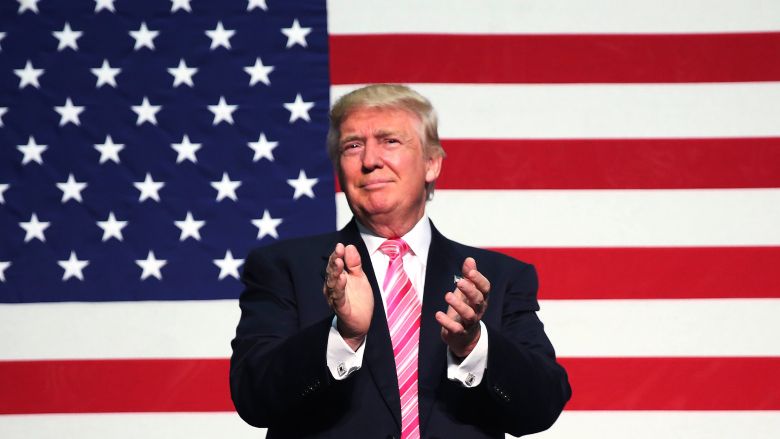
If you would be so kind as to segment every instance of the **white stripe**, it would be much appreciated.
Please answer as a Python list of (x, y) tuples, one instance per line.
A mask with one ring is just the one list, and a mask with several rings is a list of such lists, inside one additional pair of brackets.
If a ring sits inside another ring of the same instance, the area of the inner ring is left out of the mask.
[[(413, 312), (416, 312), (419, 316), (420, 309), (411, 306), (407, 306), (400, 309), (400, 314), (395, 319), (389, 329), (391, 336), (396, 336), (405, 335), (409, 330), (405, 329), (410, 327), (409, 323), (414, 321), (414, 319), (409, 319)], [(396, 314), (399, 312), (396, 308)]]
[(703, 412), (685, 411), (624, 411), (620, 412), (608, 411), (565, 411), (549, 431), (525, 437), (540, 439), (567, 439), (571, 438), (590, 439), (622, 439), (626, 438), (639, 439), (697, 439), (730, 438), (770, 439), (777, 438), (780, 431), (780, 411), (707, 411)]
[[(599, 300), (543, 301), (540, 316), (560, 356), (780, 356), (780, 299), (699, 299), (695, 300)], [(0, 359), (131, 358), (227, 358), (230, 354), (229, 342), (237, 322), (237, 301), (177, 301), (172, 302), (110, 303), (62, 303), (0, 306)]]
[(475, 33), (488, 34), (543, 33), (679, 33), (732, 31), (751, 31), (780, 29), (780, 4), (774, 0), (658, 0), (651, 2), (636, 0), (522, 0), (491, 0), (488, 4), (469, 0), (429, 0), (422, 2), (411, 0), (399, 0), (380, 6), (375, 2), (360, 0), (328, 0), (328, 31), (333, 34), (418, 33)]
[[(780, 82), (760, 83), (658, 84), (572, 84), (542, 85), (534, 84), (512, 85), (411, 84), (413, 88), (429, 98), (439, 114), (439, 133), (442, 138), (644, 138), (780, 136)], [(358, 86), (332, 86), (333, 100)]]
[[(714, 190), (436, 190), (434, 200), (427, 205), (428, 215), (445, 236), (466, 244), (483, 247), (656, 246), (756, 246), (780, 244), (780, 189), (718, 189)], [(342, 192), (336, 195), (337, 222), (341, 228), (352, 217)]]
[(261, 439), (265, 437), (265, 430), (252, 427), (242, 421), (236, 413), (160, 413), (138, 414), (71, 414), (7, 416), (0, 416), (0, 430), (4, 439), (53, 439), (70, 438), (93, 439), (164, 439), (175, 438), (198, 439), (228, 438), (235, 439)]
[(237, 300), (217, 300), (213, 301), (157, 301), (135, 302), (8, 304), (0, 305), (0, 359), (139, 358), (229, 357), (231, 351), (229, 343), (234, 336), (240, 313)]
[(780, 318), (780, 299), (709, 299), (702, 300), (580, 300), (542, 301), (539, 315), (558, 355), (563, 357), (646, 356), (780, 356)]
[(415, 348), (410, 354), (404, 357), (401, 363), (396, 365), (397, 373), (397, 377), (405, 379), (398, 381), (402, 384), (409, 377), (405, 377), (412, 368), (410, 367), (414, 365), (414, 370), (416, 370), (417, 366), (416, 364), (418, 360), (418, 353)]
[[(543, 439), (572, 438), (595, 439), (623, 439), (627, 437), (639, 439), (675, 438), (686, 439), (732, 438), (775, 439), (780, 428), (780, 411), (743, 411), (673, 412), (655, 411), (651, 412), (631, 411), (566, 411), (550, 430), (529, 437)], [(208, 439), (220, 437), (261, 439), (265, 437), (265, 430), (254, 428), (246, 424), (234, 413), (155, 413), (151, 414), (89, 414), (0, 416), (0, 428), (4, 439), (58, 439), (66, 437), (76, 437), (86, 439), (135, 439), (141, 437), (147, 439), (167, 439), (173, 437), (185, 437), (189, 439)]]

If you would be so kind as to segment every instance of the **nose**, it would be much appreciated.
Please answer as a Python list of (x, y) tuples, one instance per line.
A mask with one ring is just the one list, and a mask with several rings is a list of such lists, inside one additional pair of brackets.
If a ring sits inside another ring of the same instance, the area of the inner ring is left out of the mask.
[(369, 140), (366, 144), (363, 151), (362, 160), (362, 166), (365, 171), (371, 171), (377, 168), (381, 168), (384, 164), (383, 155), (383, 150), (377, 142)]

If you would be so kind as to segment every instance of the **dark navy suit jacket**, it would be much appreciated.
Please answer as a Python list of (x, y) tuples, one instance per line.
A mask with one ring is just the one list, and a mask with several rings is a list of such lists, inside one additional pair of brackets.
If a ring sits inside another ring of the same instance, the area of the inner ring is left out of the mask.
[[(239, 415), (252, 426), (269, 427), (267, 438), (400, 438), (400, 400), (389, 333), (377, 282), (364, 244), (353, 221), (339, 232), (287, 241), (254, 250), (245, 261), (243, 277), (245, 288), (240, 298), (241, 317), (232, 346), (230, 381), (232, 398)], [(462, 245), (445, 238), (432, 226), (432, 240), (427, 263), (419, 352), (419, 413), (422, 438), (504, 438), (504, 431), (517, 436), (545, 430), (555, 421), (571, 394), (566, 371), (556, 362), (554, 351), (537, 316), (537, 279), (534, 267), (501, 254)], [(328, 306), (322, 292), (327, 261), (337, 242), (356, 245), (375, 295), (375, 309), (367, 339), (362, 367), (342, 382), (334, 379), (326, 365), (327, 338), (334, 314)], [(454, 275), (459, 275), (465, 257), (475, 257), (478, 269), (491, 281), (489, 304), (483, 320), (489, 331), (487, 369), (480, 385), (469, 389), (446, 379), (446, 346), (440, 338), (440, 327), (434, 317), (436, 311), (446, 311), (445, 293), (454, 289)]]

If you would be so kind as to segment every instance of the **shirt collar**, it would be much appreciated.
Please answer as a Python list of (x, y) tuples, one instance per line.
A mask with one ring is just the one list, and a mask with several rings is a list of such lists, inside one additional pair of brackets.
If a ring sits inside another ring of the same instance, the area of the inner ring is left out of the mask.
[[(412, 253), (419, 258), (424, 265), (426, 263), (432, 236), (431, 225), (426, 213), (408, 233), (401, 237), (409, 246)], [(357, 227), (370, 255), (373, 255), (387, 238), (377, 235), (364, 226), (356, 219)]]

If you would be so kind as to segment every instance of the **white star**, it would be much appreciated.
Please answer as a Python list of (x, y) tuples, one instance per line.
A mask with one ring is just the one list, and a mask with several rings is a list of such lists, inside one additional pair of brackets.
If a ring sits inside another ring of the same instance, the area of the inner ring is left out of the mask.
[(213, 125), (217, 125), (219, 122), (224, 121), (232, 125), (234, 122), (232, 115), (232, 113), (238, 109), (238, 105), (228, 105), (225, 100), (224, 96), (221, 96), (218, 104), (214, 105), (208, 105), (208, 109), (214, 114)]
[(102, 64), (100, 68), (90, 68), (91, 72), (97, 77), (96, 88), (98, 88), (106, 84), (107, 84), (115, 88), (117, 87), (115, 76), (122, 72), (120, 68), (112, 68), (109, 63), (107, 59), (104, 59)]
[(108, 217), (106, 221), (96, 221), (97, 224), (103, 231), (102, 241), (104, 242), (112, 238), (115, 238), (120, 241), (123, 241), (123, 237), (122, 232), (123, 228), (127, 226), (128, 222), (126, 221), (118, 221), (115, 216), (113, 212), (110, 212)]
[(310, 117), (308, 111), (315, 106), (313, 102), (304, 102), (300, 93), (296, 95), (295, 101), (291, 103), (283, 103), (284, 107), (291, 112), (289, 122), (292, 123), (298, 119), (302, 119), (310, 123)]
[(30, 162), (34, 161), (39, 164), (43, 164), (42, 153), (48, 149), (48, 145), (38, 145), (35, 140), (33, 136), (30, 136), (26, 145), (18, 145), (17, 148), (24, 155), (22, 159), (22, 165), (25, 165)]
[(176, 161), (177, 164), (185, 160), (189, 160), (193, 163), (197, 163), (197, 158), (195, 154), (201, 147), (200, 143), (191, 144), (189, 137), (185, 134), (182, 139), (181, 143), (175, 143), (170, 145), (178, 154)]
[(313, 186), (318, 183), (318, 178), (307, 178), (305, 171), (302, 168), (297, 179), (287, 179), (288, 184), (295, 189), (293, 197), (294, 200), (299, 198), (304, 195), (305, 195), (311, 198), (315, 198), (313, 190)]
[[(4, 32), (0, 32), (0, 42), (6, 37), (6, 33)], [(2, 51), (2, 45), (0, 45), (0, 51)]]
[(227, 49), (231, 49), (231, 47), (229, 39), (235, 34), (235, 30), (226, 30), (222, 24), (220, 20), (214, 30), (209, 30), (205, 31), (206, 35), (212, 40), (210, 47), (211, 51), (220, 46), (221, 46)]
[(268, 75), (274, 70), (274, 66), (264, 66), (260, 57), (257, 57), (254, 66), (248, 66), (243, 68), (245, 72), (250, 75), (250, 86), (254, 86), (257, 82), (261, 82), (265, 84), (270, 86), (270, 81)]
[(8, 112), (8, 108), (6, 107), (0, 107), (0, 127), (3, 127), (4, 125), (2, 117)]
[(198, 241), (202, 240), (201, 239), (200, 233), (199, 229), (205, 226), (206, 222), (201, 220), (195, 220), (192, 216), (191, 212), (188, 211), (186, 216), (184, 220), (180, 221), (174, 221), (175, 225), (181, 230), (180, 237), (180, 241), (183, 241), (189, 237), (191, 237)]
[(133, 182), (134, 186), (140, 191), (139, 202), (142, 202), (150, 198), (155, 201), (160, 202), (160, 197), (158, 192), (165, 186), (165, 182), (156, 182), (152, 179), (151, 175), (147, 171), (145, 178), (143, 182)]
[(234, 259), (231, 251), (227, 250), (223, 259), (217, 259), (213, 260), (214, 264), (220, 268), (220, 271), (218, 279), (221, 280), (228, 276), (234, 277), (235, 279), (239, 279), (238, 267), (245, 261), (242, 259)]
[(83, 32), (79, 31), (73, 31), (70, 26), (67, 21), (64, 26), (62, 31), (55, 31), (51, 33), (59, 40), (57, 51), (61, 51), (68, 47), (74, 50), (78, 50), (77, 39), (82, 36)]
[(36, 214), (32, 213), (30, 221), (26, 222), (20, 222), (19, 225), (24, 229), (26, 233), (25, 237), (24, 242), (28, 242), (34, 239), (38, 239), (42, 242), (45, 242), (44, 230), (50, 226), (50, 222), (40, 222)]
[(95, 6), (94, 12), (96, 13), (104, 9), (114, 13), (116, 12), (115, 8), (114, 3), (115, 0), (95, 0), (96, 5)]
[(192, 12), (190, 2), (192, 0), (171, 0), (172, 5), (171, 9), (171, 13), (173, 13), (178, 10), (180, 9), (184, 10), (188, 12)]
[(138, 50), (144, 47), (154, 50), (155, 48), (153, 40), (159, 35), (159, 31), (153, 31), (149, 30), (144, 22), (142, 22), (138, 31), (130, 31), (129, 33), (135, 40), (134, 50)]
[(80, 127), (79, 115), (84, 111), (85, 107), (83, 106), (75, 106), (72, 101), (69, 96), (63, 106), (55, 106), (54, 108), (56, 112), (60, 114), (61, 118), (58, 126), (63, 126), (70, 122)]
[(64, 203), (71, 199), (72, 199), (80, 203), (83, 202), (81, 192), (89, 185), (84, 182), (77, 182), (74, 177), (73, 173), (70, 173), (66, 182), (62, 183), (56, 183), (57, 186), (63, 193), (61, 200), (62, 203)]
[(39, 12), (37, 4), (41, 0), (16, 0), (19, 4), (18, 14), (22, 14), (24, 11), (29, 10), (37, 14)]
[(255, 219), (251, 221), (254, 226), (258, 228), (258, 232), (257, 239), (259, 240), (266, 236), (271, 236), (276, 239), (280, 238), (279, 237), (276, 229), (284, 220), (280, 218), (272, 218), (268, 210), (266, 209), (263, 214), (263, 218)]
[(211, 182), (211, 186), (218, 191), (216, 201), (220, 201), (225, 198), (229, 198), (233, 200), (233, 201), (237, 201), (237, 196), (235, 192), (237, 188), (241, 186), (241, 181), (231, 181), (227, 173), (225, 172), (222, 177), (222, 181)]
[(297, 17), (290, 28), (282, 28), (281, 31), (288, 39), (286, 44), (286, 48), (290, 48), (296, 44), (299, 44), (303, 47), (307, 47), (306, 36), (311, 32), (311, 28), (302, 28), (299, 23)]
[(0, 261), (0, 282), (4, 282), (6, 281), (5, 274), (5, 270), (11, 266), (11, 262), (7, 261)]
[(5, 202), (4, 193), (9, 189), (10, 185), (8, 184), (0, 184), (0, 204), (5, 204)]
[(31, 85), (36, 88), (40, 88), (40, 85), (38, 79), (45, 71), (44, 69), (35, 69), (32, 64), (30, 60), (27, 60), (25, 67), (22, 69), (14, 69), (14, 73), (20, 78), (19, 86), (20, 90), (28, 85)]
[(145, 122), (148, 122), (154, 125), (158, 125), (157, 124), (156, 114), (162, 109), (162, 105), (151, 105), (147, 97), (144, 97), (142, 103), (136, 106), (132, 106), (132, 110), (137, 114), (137, 120), (136, 124), (140, 125)]
[(248, 11), (250, 11), (256, 8), (259, 8), (265, 11), (269, 10), (266, 4), (266, 0), (248, 0), (247, 12)]
[(95, 144), (94, 147), (99, 151), (101, 155), (99, 159), (99, 163), (102, 164), (109, 160), (119, 164), (120, 160), (118, 154), (124, 148), (124, 144), (115, 144), (112, 139), (110, 135), (107, 135), (104, 144)]
[(135, 261), (138, 266), (142, 268), (141, 280), (144, 280), (149, 277), (152, 276), (158, 279), (158, 280), (162, 280), (161, 268), (167, 264), (167, 260), (160, 260), (156, 259), (154, 252), (150, 250), (148, 253), (147, 258), (142, 260), (137, 260)]
[(181, 84), (185, 84), (191, 87), (194, 87), (192, 76), (197, 73), (198, 69), (193, 67), (188, 67), (183, 59), (180, 59), (178, 66), (174, 68), (168, 68), (167, 70), (174, 78), (173, 87), (177, 87)]
[(62, 280), (64, 281), (72, 277), (74, 277), (82, 281), (84, 280), (83, 274), (82, 272), (85, 267), (89, 265), (89, 260), (79, 260), (76, 255), (75, 251), (71, 251), (69, 259), (65, 260), (59, 260), (58, 263), (65, 271), (64, 272)]
[(272, 152), (278, 145), (278, 142), (274, 141), (268, 141), (264, 133), (261, 133), (259, 138), (257, 142), (248, 142), (248, 146), (254, 151), (253, 161), (256, 162), (263, 158), (267, 159), (270, 161), (274, 161), (274, 158)]

